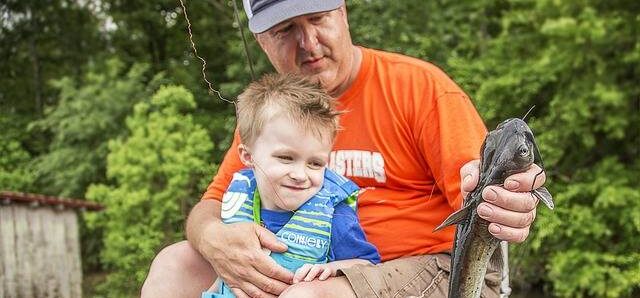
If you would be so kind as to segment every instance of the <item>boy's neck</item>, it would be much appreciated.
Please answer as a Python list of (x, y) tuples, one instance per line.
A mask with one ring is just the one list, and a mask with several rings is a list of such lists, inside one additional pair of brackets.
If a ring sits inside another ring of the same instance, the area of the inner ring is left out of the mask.
[(257, 188), (256, 191), (261, 195), (259, 196), (260, 202), (260, 209), (265, 210), (283, 212), (287, 211), (288, 212), (290, 210), (285, 210), (278, 207), (276, 205), (272, 199), (273, 198), (267, 198), (262, 196), (260, 191)]

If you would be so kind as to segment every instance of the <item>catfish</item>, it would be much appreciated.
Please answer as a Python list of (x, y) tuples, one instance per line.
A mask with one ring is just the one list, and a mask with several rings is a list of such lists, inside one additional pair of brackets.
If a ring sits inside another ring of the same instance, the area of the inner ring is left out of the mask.
[[(481, 148), (480, 173), (478, 185), (464, 199), (462, 208), (448, 217), (445, 221), (433, 231), (437, 231), (452, 225), (456, 225), (454, 245), (451, 261), (451, 273), (449, 283), (449, 298), (479, 298), (484, 282), (485, 274), (490, 261), (496, 268), (502, 268), (502, 257), (500, 251), (495, 249), (499, 246), (500, 241), (488, 232), (489, 222), (479, 217), (477, 213), (477, 207), (483, 200), (481, 195), (485, 187), (492, 185), (503, 185), (505, 178), (513, 174), (526, 171), (534, 163), (544, 169), (539, 150), (531, 130), (523, 120), (518, 118), (511, 118), (500, 123), (495, 130), (488, 133)], [(542, 201), (548, 208), (553, 209), (554, 205), (551, 194), (545, 187), (532, 190), (532, 194)]]

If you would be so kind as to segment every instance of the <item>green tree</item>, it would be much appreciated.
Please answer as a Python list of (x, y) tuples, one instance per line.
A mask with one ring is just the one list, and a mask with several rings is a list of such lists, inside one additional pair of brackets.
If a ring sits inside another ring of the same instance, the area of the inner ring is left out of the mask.
[(44, 5), (40, 1), (28, 0), (5, 0), (0, 5), (0, 74), (0, 109), (24, 114), (33, 117), (41, 114), (45, 106), (55, 103), (55, 90), (46, 84), (51, 79), (65, 75), (76, 77), (80, 76), (86, 63), (91, 57), (85, 53), (91, 53), (105, 46), (99, 32), (99, 21), (92, 13), (88, 6), (77, 1), (53, 0)]
[(126, 134), (124, 118), (132, 112), (134, 105), (153, 92), (155, 82), (147, 85), (151, 79), (147, 78), (149, 68), (142, 64), (136, 65), (127, 70), (121, 61), (112, 59), (101, 65), (92, 65), (89, 71), (80, 81), (67, 77), (54, 81), (52, 85), (59, 90), (60, 94), (58, 106), (46, 109), (44, 119), (34, 121), (31, 125), (33, 129), (50, 135), (51, 139), (46, 152), (35, 159), (31, 167), (37, 179), (36, 184), (39, 192), (74, 197), (82, 197), (89, 184), (105, 181), (105, 162), (108, 151), (107, 144), (110, 139)]
[[(80, 79), (68, 77), (53, 81), (52, 85), (59, 90), (58, 104), (45, 109), (44, 117), (30, 124), (32, 134), (45, 136), (51, 140), (47, 146), (46, 151), (37, 156), (24, 165), (29, 183), (19, 188), (37, 193), (82, 198), (91, 183), (106, 182), (106, 157), (108, 153), (108, 140), (127, 134), (124, 120), (127, 115), (131, 114), (136, 103), (151, 95), (153, 91), (162, 80), (160, 74), (154, 79), (148, 78), (149, 74), (148, 67), (143, 64), (137, 64), (128, 69), (117, 59), (111, 59), (104, 62), (90, 65), (86, 74)], [(102, 231), (98, 229), (87, 232), (84, 220), (81, 225), (83, 268), (87, 271), (101, 270), (98, 256), (101, 248), (100, 239)], [(12, 190), (20, 186), (14, 184)]]
[[(221, 140), (227, 137), (230, 130), (224, 126), (234, 112), (233, 106), (221, 101), (214, 95), (209, 93), (207, 86), (201, 74), (201, 61), (195, 57), (189, 40), (188, 27), (180, 2), (175, 0), (139, 1), (106, 0), (101, 2), (104, 12), (113, 20), (114, 28), (109, 34), (114, 54), (128, 64), (144, 62), (150, 65), (154, 73), (163, 71), (173, 83), (184, 86), (193, 93), (199, 109), (194, 112), (195, 120), (206, 128), (213, 140)], [(220, 89), (222, 84), (239, 81), (237, 77), (227, 75), (227, 69), (235, 57), (231, 57), (228, 41), (233, 40), (239, 45), (240, 39), (236, 38), (237, 30), (233, 26), (233, 9), (228, 1), (212, 0), (210, 1), (184, 1), (190, 21), (193, 40), (196, 44), (198, 53), (207, 62), (206, 73), (208, 79), (216, 89)], [(215, 150), (213, 156), (220, 156), (226, 148)]]
[[(52, 0), (43, 5), (42, 1), (26, 0), (6, 0), (0, 2), (0, 80), (0, 128), (3, 134), (2, 149), (4, 171), (1, 175), (6, 179), (11, 176), (11, 180), (6, 180), (6, 188), (18, 191), (39, 191), (32, 183), (35, 179), (23, 162), (14, 170), (6, 168), (7, 156), (23, 156), (36, 157), (47, 149), (48, 136), (27, 131), (28, 122), (41, 118), (45, 109), (57, 103), (56, 89), (47, 83), (52, 79), (66, 76), (77, 78), (83, 73), (86, 62), (94, 58), (86, 53), (93, 53), (104, 47), (104, 41), (99, 33), (99, 21), (92, 13), (85, 1)], [(10, 137), (11, 141), (4, 137)]]
[(34, 178), (28, 169), (29, 162), (31, 158), (30, 153), (25, 150), (21, 145), (18, 130), (11, 126), (15, 119), (9, 115), (3, 115), (0, 118), (0, 128), (5, 128), (5, 132), (0, 135), (0, 190), (19, 191), (28, 191), (33, 182)]
[(432, 62), (448, 70), (448, 61), (450, 57), (460, 56), (469, 58), (477, 56), (483, 50), (488, 40), (498, 32), (504, 1), (489, 1), (483, 0), (467, 1), (451, 1), (447, 0), (437, 1), (377, 1), (353, 0), (347, 2), (348, 13), (351, 26), (350, 30), (355, 44), (406, 54)]
[(145, 277), (151, 260), (161, 247), (182, 239), (184, 219), (204, 187), (203, 174), (212, 171), (208, 163), (212, 145), (205, 130), (195, 123), (191, 113), (196, 106), (192, 95), (182, 87), (163, 87), (149, 100), (136, 104), (134, 114), (126, 119), (129, 136), (110, 141), (107, 170), (111, 185), (101, 184), (92, 185), (87, 192), (86, 198), (105, 204), (107, 208), (105, 212), (87, 217), (91, 228), (104, 227), (104, 248), (100, 258), (111, 273), (102, 289), (108, 296), (123, 297), (137, 291)]

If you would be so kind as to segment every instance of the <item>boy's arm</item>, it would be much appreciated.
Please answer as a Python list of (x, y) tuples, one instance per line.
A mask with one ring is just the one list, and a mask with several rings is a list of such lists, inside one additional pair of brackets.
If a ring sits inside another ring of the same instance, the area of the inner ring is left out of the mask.
[(354, 210), (344, 202), (340, 202), (335, 208), (332, 223), (331, 246), (328, 255), (330, 262), (323, 264), (305, 264), (294, 273), (293, 283), (297, 283), (303, 281), (310, 281), (314, 279), (325, 280), (330, 277), (336, 276), (339, 269), (344, 269), (359, 264), (376, 264), (380, 262), (380, 256), (375, 246), (367, 241), (364, 232), (359, 224), (357, 216)]
[(301, 267), (295, 272), (293, 282), (295, 284), (304, 281), (311, 281), (317, 278), (322, 281), (330, 277), (336, 277), (339, 269), (344, 269), (360, 264), (373, 264), (370, 261), (362, 259), (348, 259), (344, 260), (333, 261), (323, 264), (306, 264)]
[(328, 257), (330, 261), (346, 260), (361, 259), (376, 264), (380, 262), (381, 258), (377, 249), (373, 244), (368, 241), (356, 215), (355, 211), (348, 205), (343, 202), (335, 206), (334, 214), (332, 222), (331, 241)]

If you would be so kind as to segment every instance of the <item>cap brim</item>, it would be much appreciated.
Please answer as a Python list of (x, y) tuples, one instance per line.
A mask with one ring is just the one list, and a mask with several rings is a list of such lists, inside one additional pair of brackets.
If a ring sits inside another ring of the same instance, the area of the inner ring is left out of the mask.
[(297, 0), (291, 0), (287, 1), (280, 1), (263, 10), (256, 13), (249, 19), (249, 28), (252, 33), (261, 33), (282, 22), (288, 19), (302, 15), (333, 10), (343, 5), (344, 1), (342, 0), (309, 0), (305, 1)]

